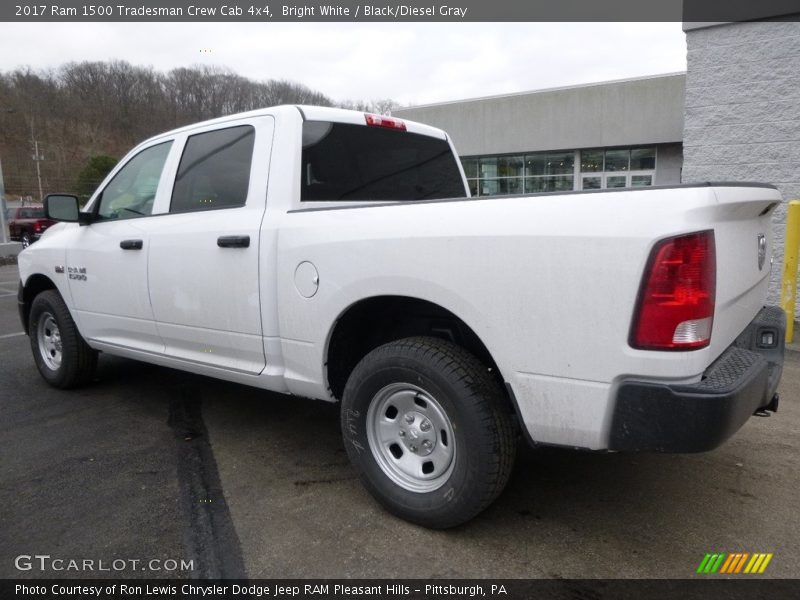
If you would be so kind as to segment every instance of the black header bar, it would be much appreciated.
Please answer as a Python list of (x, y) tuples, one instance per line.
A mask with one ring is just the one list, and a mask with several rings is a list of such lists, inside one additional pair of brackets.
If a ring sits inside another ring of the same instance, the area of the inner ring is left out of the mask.
[(0, 21), (17, 22), (307, 22), (604, 22), (612, 21), (643, 22), (689, 22), (708, 23), (767, 19), (800, 20), (800, 7), (797, 0), (494, 0), (405, 0), (385, 1), (340, 0), (329, 2), (305, 0), (165, 0), (155, 3), (149, 0), (14, 0), (0, 4)]

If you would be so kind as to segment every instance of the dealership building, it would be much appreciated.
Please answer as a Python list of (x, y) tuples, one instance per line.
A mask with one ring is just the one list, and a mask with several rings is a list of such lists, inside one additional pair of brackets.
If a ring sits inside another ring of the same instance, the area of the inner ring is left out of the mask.
[(395, 116), (425, 123), (447, 130), (459, 152), (473, 196), (536, 193), (554, 191), (641, 187), (708, 181), (760, 181), (776, 185), (785, 201), (776, 209), (773, 220), (775, 266), (771, 274), (769, 302), (779, 303), (787, 201), (800, 198), (800, 23), (795, 15), (766, 20), (731, 23), (683, 23), (687, 41), (687, 72), (410, 107), (392, 111)]
[(686, 75), (682, 73), (427, 105), (393, 111), (396, 116), (441, 127), (450, 134), (460, 155), (473, 195), (480, 196), (676, 184), (681, 181), (684, 100)]

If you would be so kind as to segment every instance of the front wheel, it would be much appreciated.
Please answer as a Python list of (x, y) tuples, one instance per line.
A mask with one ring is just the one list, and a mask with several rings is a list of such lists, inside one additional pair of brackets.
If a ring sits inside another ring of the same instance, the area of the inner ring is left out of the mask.
[(468, 521), (487, 507), (501, 492), (509, 478), (516, 450), (516, 437), (508, 404), (501, 387), (479, 360), (459, 346), (437, 338), (415, 337), (392, 342), (373, 350), (356, 366), (347, 383), (342, 402), (342, 429), (348, 455), (365, 486), (390, 512), (409, 521), (432, 528), (452, 527)]
[(66, 305), (57, 290), (46, 290), (35, 297), (31, 306), (29, 321), (29, 334), (33, 356), (40, 374), (47, 382), (55, 387), (64, 389), (78, 386), (91, 381), (95, 371), (97, 360), (97, 353), (89, 347), (80, 335)]

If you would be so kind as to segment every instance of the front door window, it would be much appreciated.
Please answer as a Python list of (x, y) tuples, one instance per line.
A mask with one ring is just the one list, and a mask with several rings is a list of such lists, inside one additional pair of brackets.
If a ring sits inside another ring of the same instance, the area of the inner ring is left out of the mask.
[(134, 218), (151, 215), (158, 185), (172, 142), (170, 141), (146, 148), (127, 162), (114, 176), (102, 192), (97, 213), (98, 219), (105, 220)]

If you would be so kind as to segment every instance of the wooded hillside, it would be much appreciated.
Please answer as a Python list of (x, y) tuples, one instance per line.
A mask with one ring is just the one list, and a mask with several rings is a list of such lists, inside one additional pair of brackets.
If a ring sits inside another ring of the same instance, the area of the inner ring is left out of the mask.
[(386, 113), (395, 104), (389, 100), (368, 102), (336, 101), (299, 83), (280, 80), (254, 81), (226, 69), (204, 66), (178, 68), (166, 73), (120, 61), (71, 63), (43, 72), (21, 69), (0, 74), (0, 153), (7, 197), (29, 196), (38, 201), (38, 187), (33, 139), (38, 141), (43, 192), (78, 192), (81, 170), (80, 192), (100, 182), (93, 179), (98, 164), (109, 164), (108, 156), (119, 159), (135, 144), (157, 133), (183, 125), (233, 113), (286, 103), (298, 103), (352, 108)]

